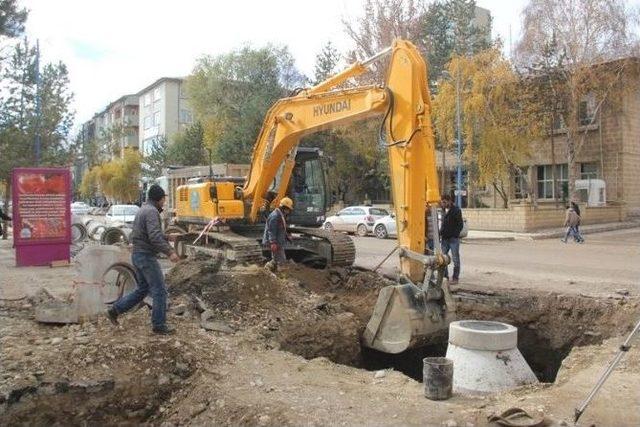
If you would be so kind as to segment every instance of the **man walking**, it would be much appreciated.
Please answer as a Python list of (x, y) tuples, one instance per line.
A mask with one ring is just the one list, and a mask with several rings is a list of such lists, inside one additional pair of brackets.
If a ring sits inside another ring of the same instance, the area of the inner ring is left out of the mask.
[[(442, 219), (442, 223), (440, 233), (442, 250), (443, 254), (448, 254), (451, 250), (451, 255), (454, 266), (452, 278), (450, 282), (451, 285), (457, 285), (458, 283), (461, 265), (460, 260), (460, 242), (459, 237), (463, 227), (463, 222), (461, 209), (453, 203), (452, 197), (446, 194), (442, 196), (441, 205), (445, 211)], [(445, 272), (445, 278), (448, 278), (448, 266)]]
[(179, 258), (166, 239), (161, 228), (160, 213), (164, 205), (166, 197), (164, 190), (158, 184), (153, 184), (148, 190), (148, 200), (137, 213), (134, 220), (131, 238), (133, 244), (132, 261), (136, 271), (137, 286), (135, 290), (117, 301), (107, 312), (109, 318), (114, 325), (118, 325), (118, 317), (137, 305), (150, 293), (153, 299), (152, 316), (152, 329), (155, 334), (169, 334), (174, 331), (166, 325), (167, 292), (162, 270), (156, 257), (157, 253), (164, 253), (173, 262), (177, 262)]
[(286, 241), (291, 239), (287, 233), (286, 218), (293, 210), (293, 202), (288, 196), (281, 199), (278, 208), (271, 212), (266, 221), (262, 243), (270, 249), (272, 259), (265, 266), (272, 271), (277, 271), (278, 267), (286, 264), (286, 257), (284, 247)]
[(2, 221), (11, 221), (12, 219), (12, 218), (4, 213), (0, 207), (0, 237), (4, 236), (3, 235)]
[(564, 243), (568, 243), (566, 242), (571, 235), (577, 243), (583, 243), (584, 241), (580, 234), (578, 230), (578, 226), (580, 222), (580, 217), (573, 207), (570, 205), (568, 205), (566, 211), (564, 226), (567, 227), (565, 237), (560, 240)]

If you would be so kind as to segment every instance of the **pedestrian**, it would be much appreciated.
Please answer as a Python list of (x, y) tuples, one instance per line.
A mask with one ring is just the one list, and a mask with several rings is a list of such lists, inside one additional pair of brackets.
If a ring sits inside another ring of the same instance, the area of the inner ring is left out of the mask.
[(2, 221), (11, 221), (12, 219), (11, 217), (5, 214), (2, 210), (2, 208), (0, 208), (0, 236), (4, 235), (3, 234)]
[(572, 201), (571, 204), (571, 206), (578, 216), (578, 223), (575, 228), (576, 231), (579, 235), (580, 233), (579, 228), (581, 221), (581, 212), (578, 204), (577, 203)]
[(135, 290), (115, 302), (107, 312), (109, 318), (114, 325), (118, 325), (118, 317), (139, 304), (150, 293), (153, 300), (151, 322), (152, 320), (152, 332), (159, 334), (171, 334), (174, 330), (166, 325), (167, 292), (163, 274), (157, 258), (157, 253), (163, 253), (173, 262), (177, 262), (179, 258), (163, 234), (160, 217), (166, 198), (164, 190), (158, 184), (153, 184), (148, 191), (148, 199), (136, 213), (130, 238), (133, 244), (132, 260), (136, 273), (137, 286)]
[(567, 241), (570, 236), (574, 238), (575, 242), (583, 244), (584, 240), (581, 236), (578, 231), (577, 226), (579, 224), (580, 218), (579, 216), (571, 205), (567, 205), (564, 226), (565, 224), (566, 230), (565, 237), (560, 240), (564, 243), (567, 243)]
[(285, 197), (280, 200), (279, 207), (272, 211), (269, 215), (266, 221), (264, 230), (262, 243), (270, 249), (271, 255), (271, 259), (265, 266), (272, 271), (275, 271), (286, 263), (286, 256), (284, 248), (286, 241), (292, 241), (287, 231), (286, 219), (293, 210), (293, 202), (289, 197)]
[[(455, 205), (450, 195), (446, 194), (442, 196), (441, 205), (444, 210), (440, 232), (441, 239), (442, 253), (445, 254), (451, 253), (452, 260), (454, 265), (453, 270), (453, 274), (450, 283), (452, 285), (457, 285), (458, 283), (461, 268), (460, 253), (460, 233), (464, 227), (461, 209)], [(448, 280), (448, 266), (445, 270), (445, 276)]]

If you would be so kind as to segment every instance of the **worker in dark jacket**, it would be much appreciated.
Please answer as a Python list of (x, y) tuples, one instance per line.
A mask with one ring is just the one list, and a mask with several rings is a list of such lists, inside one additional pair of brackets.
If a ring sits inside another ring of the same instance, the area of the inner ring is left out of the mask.
[[(463, 228), (463, 222), (461, 209), (453, 203), (452, 198), (448, 195), (442, 195), (441, 205), (445, 211), (442, 219), (442, 223), (440, 233), (442, 250), (443, 254), (448, 254), (451, 250), (451, 257), (454, 265), (452, 278), (449, 284), (454, 285), (458, 283), (461, 265), (460, 260), (460, 234)], [(445, 277), (448, 278), (448, 267), (445, 271)]]
[(109, 318), (114, 325), (118, 324), (118, 316), (137, 306), (150, 293), (153, 299), (152, 316), (152, 329), (154, 333), (163, 334), (168, 334), (174, 331), (166, 325), (167, 292), (162, 270), (156, 256), (159, 252), (165, 254), (173, 262), (177, 262), (179, 258), (165, 237), (161, 227), (160, 213), (164, 205), (166, 197), (164, 190), (158, 184), (153, 184), (148, 190), (148, 201), (140, 208), (135, 217), (130, 238), (133, 244), (132, 255), (132, 262), (136, 271), (137, 286), (135, 290), (118, 300), (107, 312)]
[(271, 212), (266, 221), (262, 243), (270, 249), (272, 259), (267, 263), (266, 267), (275, 272), (278, 267), (286, 263), (286, 257), (284, 247), (287, 240), (291, 240), (287, 232), (286, 218), (293, 210), (293, 201), (287, 197), (281, 199), (278, 208)]
[(0, 207), (0, 236), (4, 235), (3, 234), (2, 221), (11, 221), (12, 219), (12, 218), (4, 213)]

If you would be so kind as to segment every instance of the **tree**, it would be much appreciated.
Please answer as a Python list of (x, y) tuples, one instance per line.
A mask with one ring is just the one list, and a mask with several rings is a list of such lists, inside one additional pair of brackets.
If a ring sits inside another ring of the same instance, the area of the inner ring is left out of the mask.
[(168, 146), (167, 151), (167, 161), (171, 164), (186, 166), (199, 165), (206, 164), (205, 159), (209, 158), (205, 152), (204, 139), (204, 129), (201, 123), (198, 121), (189, 126), (183, 131), (175, 135), (173, 143)]
[(463, 56), (472, 55), (490, 47), (491, 43), (491, 21), (485, 26), (478, 26), (475, 22), (475, 12), (476, 4), (475, 0), (448, 0), (431, 3), (422, 17), (422, 23), (421, 27), (423, 31), (421, 35), (425, 48), (429, 65), (429, 77), (432, 84), (440, 78), (443, 70), (454, 55)]
[(439, 91), (433, 102), (433, 114), (435, 126), (439, 134), (447, 141), (452, 142), (455, 134), (455, 117), (456, 91), (459, 92), (461, 109), (464, 113), (462, 123), (465, 144), (464, 155), (469, 181), (469, 201), (473, 204), (473, 185), (492, 185), (503, 201), (503, 206), (507, 207), (510, 183), (514, 175), (521, 175), (520, 166), (525, 163), (529, 154), (529, 141), (541, 133), (536, 105), (531, 100), (509, 61), (504, 58), (498, 49), (491, 48), (470, 57), (464, 56), (455, 56), (449, 63), (448, 72), (454, 79), (442, 80), (438, 83)]
[[(424, 12), (424, 0), (365, 0), (362, 16), (351, 20), (343, 20), (345, 31), (354, 43), (354, 47), (345, 55), (352, 62), (369, 58), (392, 44), (395, 38), (402, 38), (414, 42), (425, 55), (426, 51), (422, 37), (421, 18)], [(378, 83), (382, 81), (386, 73), (387, 66), (385, 61), (379, 61), (371, 65), (371, 73), (359, 77), (358, 81), (362, 83)]]
[(29, 12), (24, 8), (19, 8), (16, 0), (0, 0), (0, 37), (4, 36), (9, 37), (19, 37), (24, 31), (24, 26)]
[(320, 53), (316, 54), (316, 60), (314, 68), (314, 84), (317, 84), (325, 80), (336, 73), (336, 68), (340, 60), (340, 54), (329, 40), (323, 47)]
[[(65, 166), (71, 163), (74, 154), (73, 145), (67, 141), (74, 114), (69, 108), (73, 97), (69, 89), (69, 78), (66, 66), (62, 63), (44, 65), (40, 75), (40, 85), (36, 85), (36, 51), (26, 39), (14, 45), (12, 52), (0, 77), (0, 85), (3, 89), (0, 93), (0, 154), (0, 181), (5, 181), (7, 189), (6, 198), (10, 192), (10, 174), (13, 168), (23, 166), (31, 166), (36, 164), (34, 142), (36, 135), (40, 135), (40, 164), (44, 166)], [(37, 95), (40, 99), (40, 114), (37, 113), (36, 104)]]
[(146, 154), (143, 160), (142, 169), (143, 172), (146, 177), (155, 178), (162, 176), (163, 170), (169, 163), (167, 150), (168, 148), (168, 142), (166, 136), (159, 136), (152, 139), (150, 147), (145, 150)]
[(124, 150), (121, 158), (116, 158), (99, 166), (95, 166), (89, 170), (85, 172), (80, 188), (81, 194), (85, 197), (91, 197), (96, 195), (100, 191), (107, 197), (117, 201), (133, 202), (138, 199), (142, 157), (138, 151), (128, 148)]
[(557, 47), (552, 53), (553, 70), (546, 70), (554, 75), (554, 88), (559, 106), (556, 113), (566, 138), (566, 159), (568, 166), (568, 197), (575, 198), (575, 182), (578, 175), (576, 159), (587, 139), (589, 127), (598, 117), (605, 102), (615, 104), (622, 96), (622, 91), (626, 89), (622, 83), (633, 63), (632, 58), (637, 49), (637, 38), (633, 31), (637, 26), (636, 16), (628, 10), (625, 2), (614, 0), (532, 0), (523, 11), (523, 35), (517, 46), (518, 65), (524, 69), (531, 68), (544, 61), (548, 46), (557, 43)]
[[(258, 49), (247, 47), (222, 55), (201, 57), (197, 62), (193, 72), (187, 79), (187, 90), (197, 119), (203, 123), (205, 140), (212, 145), (213, 155), (216, 160), (227, 162), (245, 163), (249, 161), (253, 146), (260, 130), (266, 112), (275, 101), (287, 95), (296, 87), (304, 83), (304, 78), (295, 68), (293, 59), (287, 49), (269, 45)], [(215, 129), (212, 136), (211, 129)]]

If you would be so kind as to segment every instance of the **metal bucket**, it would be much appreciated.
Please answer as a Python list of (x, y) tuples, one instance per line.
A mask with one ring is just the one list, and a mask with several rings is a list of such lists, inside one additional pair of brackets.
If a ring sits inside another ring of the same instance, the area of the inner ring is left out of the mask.
[(425, 391), (425, 397), (431, 400), (444, 400), (448, 399), (452, 396), (453, 374), (453, 360), (443, 357), (428, 357), (423, 359), (423, 376)]

